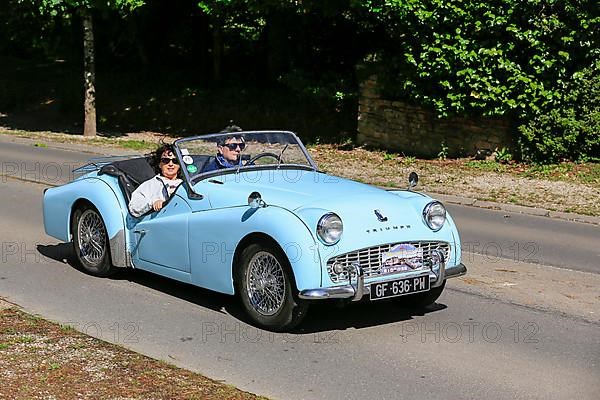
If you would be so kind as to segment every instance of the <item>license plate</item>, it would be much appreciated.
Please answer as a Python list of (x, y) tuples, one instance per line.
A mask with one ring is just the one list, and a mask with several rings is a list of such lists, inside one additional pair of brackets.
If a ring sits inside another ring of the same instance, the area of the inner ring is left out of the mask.
[(417, 277), (406, 278), (389, 281), (374, 283), (370, 284), (370, 300), (376, 300), (394, 297), (427, 291), (430, 289), (429, 275), (415, 276)]

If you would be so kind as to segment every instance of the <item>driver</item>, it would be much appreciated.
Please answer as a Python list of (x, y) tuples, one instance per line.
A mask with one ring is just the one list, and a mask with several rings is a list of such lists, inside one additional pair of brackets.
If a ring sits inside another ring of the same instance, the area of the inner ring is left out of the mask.
[[(227, 168), (231, 168), (240, 166), (242, 161), (241, 156), (242, 151), (244, 150), (246, 146), (244, 138), (240, 135), (234, 135), (230, 136), (225, 136), (217, 142), (217, 153), (214, 159), (203, 168), (202, 172), (207, 172)], [(238, 126), (234, 126), (226, 128), (228, 132), (237, 132), (242, 131)]]

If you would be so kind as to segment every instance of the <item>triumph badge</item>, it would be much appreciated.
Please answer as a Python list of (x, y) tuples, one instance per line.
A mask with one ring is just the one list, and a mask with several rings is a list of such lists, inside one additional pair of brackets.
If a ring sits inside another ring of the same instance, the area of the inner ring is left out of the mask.
[(388, 221), (388, 219), (387, 217), (383, 215), (379, 209), (375, 209), (374, 212), (377, 218), (380, 222), (384, 222)]

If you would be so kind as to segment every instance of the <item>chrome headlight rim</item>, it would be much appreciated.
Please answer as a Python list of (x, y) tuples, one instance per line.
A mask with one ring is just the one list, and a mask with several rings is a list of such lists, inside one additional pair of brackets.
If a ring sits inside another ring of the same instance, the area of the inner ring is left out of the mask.
[[(336, 213), (330, 212), (323, 215), (319, 220), (317, 224), (317, 235), (320, 241), (324, 244), (329, 246), (334, 245), (339, 242), (343, 233), (343, 224), (341, 219)], [(338, 230), (337, 234), (334, 230)]]
[[(423, 212), (423, 219), (425, 223), (432, 231), (436, 232), (443, 228), (447, 219), (447, 211), (445, 207), (441, 202), (436, 200), (429, 203), (424, 207)], [(432, 219), (437, 216), (442, 218), (441, 223), (434, 223)], [(440, 214), (440, 208), (442, 211)]]

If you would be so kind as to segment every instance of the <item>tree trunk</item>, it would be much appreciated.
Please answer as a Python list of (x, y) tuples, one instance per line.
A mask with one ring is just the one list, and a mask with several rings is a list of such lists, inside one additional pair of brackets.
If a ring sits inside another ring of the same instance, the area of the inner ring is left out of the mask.
[(84, 103), (84, 136), (96, 136), (96, 116), (95, 93), (95, 60), (94, 49), (93, 22), (90, 10), (86, 8), (82, 8), (81, 13), (83, 29), (84, 70), (84, 88), (85, 92)]

